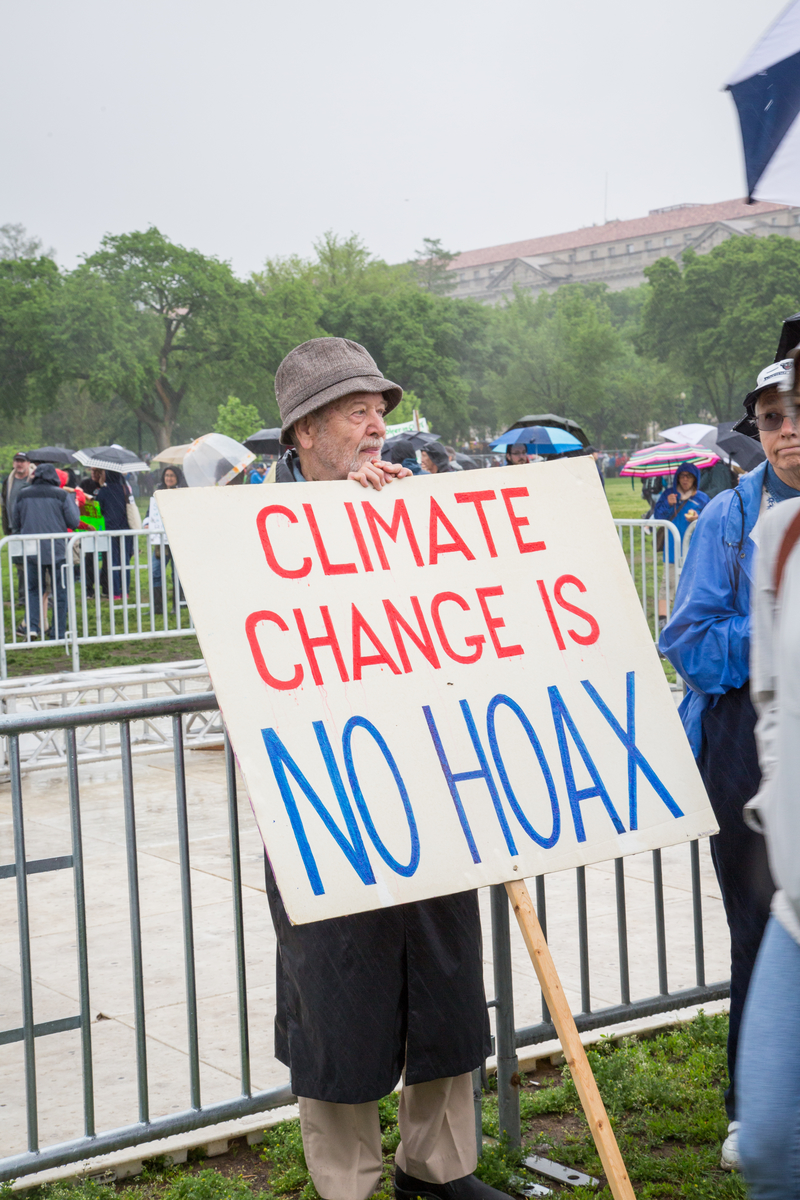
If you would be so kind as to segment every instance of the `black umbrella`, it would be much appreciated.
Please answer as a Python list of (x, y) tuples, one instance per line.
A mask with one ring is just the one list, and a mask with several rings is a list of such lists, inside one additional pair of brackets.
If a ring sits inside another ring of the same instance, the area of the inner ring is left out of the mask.
[(784, 320), (775, 359), (776, 363), (786, 358), (790, 352), (800, 343), (800, 312)]
[[(590, 444), (588, 437), (580, 426), (573, 420), (550, 413), (523, 416), (513, 423), (506, 432), (516, 429), (535, 425), (563, 429), (578, 438), (584, 448)], [(498, 441), (503, 435), (498, 435)]]
[(34, 463), (50, 463), (56, 465), (67, 463), (71, 464), (76, 462), (74, 452), (63, 447), (53, 446), (47, 446), (36, 449), (27, 451), (28, 460)]
[(464, 470), (479, 469), (481, 464), (476, 459), (469, 455), (461, 452), (456, 452), (455, 457), (456, 461), (462, 466)]
[(724, 451), (745, 471), (751, 471), (765, 460), (765, 454), (760, 443), (754, 439), (733, 429), (735, 422), (720, 423), (717, 430), (716, 446)]
[(280, 444), (279, 438), (280, 434), (280, 428), (264, 428), (245, 440), (244, 446), (256, 455), (266, 455), (281, 456), (287, 448)]
[(140, 460), (136, 454), (118, 445), (85, 448), (75, 452), (75, 459), (87, 467), (126, 473), (134, 471), (146, 471), (150, 469), (148, 464)]
[(415, 450), (421, 450), (428, 444), (440, 441), (439, 437), (431, 433), (420, 431), (411, 431), (413, 432), (399, 434), (395, 435), (384, 442), (384, 449), (388, 447), (390, 448), (397, 442), (401, 441), (410, 443)]

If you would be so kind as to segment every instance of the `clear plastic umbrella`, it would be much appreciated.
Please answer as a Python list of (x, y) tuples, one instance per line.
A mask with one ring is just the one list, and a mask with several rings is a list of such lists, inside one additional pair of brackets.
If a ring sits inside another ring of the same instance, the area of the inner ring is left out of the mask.
[(223, 486), (228, 484), (255, 459), (255, 455), (239, 442), (225, 435), (217, 433), (209, 433), (195, 440), (189, 448), (183, 460), (183, 471), (187, 484), (191, 487)]

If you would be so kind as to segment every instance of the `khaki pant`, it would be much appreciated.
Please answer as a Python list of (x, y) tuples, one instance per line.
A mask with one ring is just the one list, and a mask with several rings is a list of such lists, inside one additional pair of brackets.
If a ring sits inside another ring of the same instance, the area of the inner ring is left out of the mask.
[[(472, 1074), (466, 1074), (403, 1087), (400, 1094), (398, 1121), (402, 1140), (395, 1154), (396, 1164), (410, 1176), (432, 1183), (445, 1183), (472, 1173), (477, 1165), (477, 1154)], [(377, 1101), (354, 1105), (332, 1103), (299, 1097), (299, 1110), (305, 1157), (316, 1189), (324, 1200), (366, 1200), (378, 1185), (382, 1169), (381, 1134)]]

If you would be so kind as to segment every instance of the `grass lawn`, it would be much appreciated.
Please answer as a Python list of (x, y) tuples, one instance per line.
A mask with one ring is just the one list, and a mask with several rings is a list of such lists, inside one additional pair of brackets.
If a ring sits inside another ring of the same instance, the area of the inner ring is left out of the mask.
[[(89, 670), (107, 667), (119, 667), (200, 659), (202, 655), (197, 639), (193, 634), (171, 638), (155, 638), (115, 643), (102, 643), (82, 645), (80, 649), (80, 670)], [(71, 671), (71, 657), (66, 654), (63, 646), (49, 647), (45, 644), (26, 650), (8, 652), (8, 677), (13, 678)]]
[[(589, 1051), (590, 1061), (639, 1200), (744, 1200), (747, 1194), (740, 1176), (719, 1169), (719, 1154), (727, 1123), (721, 1094), (726, 1082), (727, 1017), (701, 1015), (693, 1021), (651, 1038), (601, 1043)], [(269, 1130), (264, 1146), (248, 1147), (244, 1138), (234, 1143), (226, 1155), (205, 1161), (197, 1151), (186, 1166), (170, 1167), (152, 1159), (143, 1175), (122, 1183), (104, 1186), (95, 1182), (51, 1185), (37, 1190), (37, 1200), (274, 1200), (318, 1200), (305, 1166), (298, 1121), (287, 1121)], [(524, 1171), (525, 1179), (548, 1184), (556, 1195), (572, 1196), (577, 1200), (610, 1200), (611, 1195), (567, 1069), (549, 1067), (522, 1079), (521, 1107), (525, 1148), (521, 1154), (510, 1151), (498, 1138), (496, 1097), (490, 1093), (483, 1100), (484, 1134), (494, 1140), (486, 1145), (477, 1172), (490, 1185), (514, 1193), (514, 1178), (523, 1154), (533, 1152), (601, 1179), (599, 1189), (563, 1187)], [(380, 1101), (385, 1167), (377, 1200), (392, 1200), (391, 1165), (398, 1140), (396, 1095)]]
[(641, 519), (646, 515), (649, 505), (642, 497), (641, 492), (642, 481), (637, 479), (632, 481), (627, 478), (614, 478), (606, 480), (606, 494), (614, 519)]

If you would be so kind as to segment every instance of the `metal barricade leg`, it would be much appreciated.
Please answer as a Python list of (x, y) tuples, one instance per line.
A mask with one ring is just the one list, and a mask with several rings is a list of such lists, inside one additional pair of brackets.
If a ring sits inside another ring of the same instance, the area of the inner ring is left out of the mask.
[(509, 912), (508, 896), (504, 884), (491, 887), (491, 907), (495, 997), (498, 1104), (500, 1130), (507, 1135), (511, 1145), (518, 1146), (521, 1140), (518, 1060), (516, 1052)]

